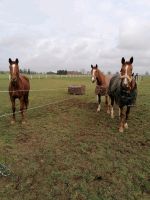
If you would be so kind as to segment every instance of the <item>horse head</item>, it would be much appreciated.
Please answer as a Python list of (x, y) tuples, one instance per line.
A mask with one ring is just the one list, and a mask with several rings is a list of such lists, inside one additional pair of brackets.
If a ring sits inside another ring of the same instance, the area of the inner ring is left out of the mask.
[(95, 66), (91, 65), (92, 70), (91, 68), (92, 81), (94, 83), (95, 82), (97, 77), (98, 77), (98, 65), (96, 64)]
[(121, 85), (123, 89), (128, 90), (130, 89), (132, 82), (133, 75), (132, 74), (132, 69), (133, 69), (132, 65), (133, 61), (133, 57), (131, 57), (129, 61), (125, 61), (124, 56), (121, 61), (122, 65), (120, 72), (121, 78)]
[(10, 58), (9, 57), (9, 62), (10, 66), (9, 67), (10, 71), (11, 81), (13, 84), (16, 84), (19, 78), (19, 64), (18, 66), (19, 61), (17, 57), (15, 61), (10, 60), (12, 59)]

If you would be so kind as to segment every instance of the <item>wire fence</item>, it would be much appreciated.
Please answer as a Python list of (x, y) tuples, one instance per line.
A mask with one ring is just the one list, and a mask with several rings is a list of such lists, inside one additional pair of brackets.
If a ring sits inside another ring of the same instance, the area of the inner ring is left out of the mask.
[[(26, 110), (25, 108), (24, 111), (36, 110), (34, 109), (36, 109), (45, 107), (51, 105), (59, 104), (66, 101), (74, 99), (75, 98), (67, 98), (65, 99), (53, 102), (51, 102), (41, 105), (29, 108)], [(14, 112), (9, 112), (11, 113), (7, 113), (0, 115), (0, 118), (7, 117), (7, 116), (11, 116), (13, 113)], [(15, 114), (21, 113), (21, 111), (17, 111), (16, 113), (15, 111)]]
[[(33, 79), (42, 79), (55, 78), (59, 78), (57, 79), (62, 78), (75, 78), (84, 77), (82, 78), (87, 77), (91, 76), (89, 75), (91, 74), (69, 74), (65, 75), (53, 74), (21, 74), (27, 76), (28, 78), (32, 80)], [(0, 79), (3, 80), (1, 79), (6, 80), (10, 80), (10, 75), (8, 74), (0, 74)]]
[[(33, 107), (27, 109), (27, 111), (33, 110), (44, 107), (51, 105), (58, 104), (66, 101), (69, 100), (74, 99), (72, 98), (69, 98), (65, 99), (53, 102), (49, 102), (45, 104)], [(67, 88), (50, 88), (48, 89), (36, 89), (30, 90), (28, 91), (30, 92), (43, 92), (52, 91), (67, 90)], [(5, 113), (1, 115), (0, 114), (0, 118), (7, 117), (7, 116), (11, 116), (13, 113), (11, 112), (9, 113)], [(14, 91), (4, 90), (0, 90), (0, 93), (17, 92), (13, 90)], [(21, 111), (17, 111), (15, 112), (16, 114), (21, 113)], [(140, 83), (142, 81), (140, 80), (137, 82), (139, 86)], [(29, 90), (17, 90), (18, 91), (27, 91)]]
[(48, 91), (52, 91), (63, 90), (67, 88), (58, 88), (60, 89), (56, 88), (51, 88), (49, 89), (37, 89), (33, 90), (35, 89), (31, 90), (33, 89), (27, 90), (11, 90), (13, 91), (5, 90), (1, 90), (0, 93), (2, 93), (15, 92), (26, 91), (33, 92), (37, 92), (46, 91), (44, 92)]

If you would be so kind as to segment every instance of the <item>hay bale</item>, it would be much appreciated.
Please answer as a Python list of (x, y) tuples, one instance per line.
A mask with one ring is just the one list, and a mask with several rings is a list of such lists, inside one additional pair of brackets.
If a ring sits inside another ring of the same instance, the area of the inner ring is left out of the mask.
[(80, 95), (84, 95), (85, 93), (85, 85), (77, 86), (73, 85), (68, 87), (68, 92), (69, 94)]

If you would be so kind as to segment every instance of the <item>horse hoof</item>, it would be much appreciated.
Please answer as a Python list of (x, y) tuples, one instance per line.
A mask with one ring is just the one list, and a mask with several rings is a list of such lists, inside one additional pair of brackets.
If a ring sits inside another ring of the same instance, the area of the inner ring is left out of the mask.
[(107, 110), (107, 114), (110, 114), (110, 110)]
[(11, 125), (15, 124), (15, 121), (13, 119), (11, 122)]
[(124, 125), (124, 128), (128, 129), (128, 124), (126, 122)]
[(124, 130), (121, 126), (119, 129), (120, 134), (121, 133), (125, 132), (124, 131)]
[(114, 119), (114, 115), (111, 115), (111, 118)]
[(24, 121), (22, 121), (22, 124), (26, 124), (26, 122)]

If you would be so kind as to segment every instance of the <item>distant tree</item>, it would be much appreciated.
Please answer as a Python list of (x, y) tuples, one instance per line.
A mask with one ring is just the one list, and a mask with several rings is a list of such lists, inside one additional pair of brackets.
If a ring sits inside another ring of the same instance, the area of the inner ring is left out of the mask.
[(50, 71), (45, 74), (57, 74), (54, 72)]
[(110, 75), (111, 75), (111, 71), (108, 71), (107, 74)]
[(82, 68), (80, 72), (82, 73), (80, 74), (86, 74), (86, 72), (84, 68), (83, 69)]
[(27, 69), (23, 69), (23, 73), (26, 74), (27, 74)]
[(149, 76), (149, 72), (147, 70), (145, 73), (146, 76)]
[(3, 71), (0, 71), (0, 74), (5, 74), (7, 72)]
[(29, 68), (27, 71), (27, 74), (31, 74), (31, 72)]
[(60, 75), (67, 75), (67, 70), (57, 70), (57, 74)]

